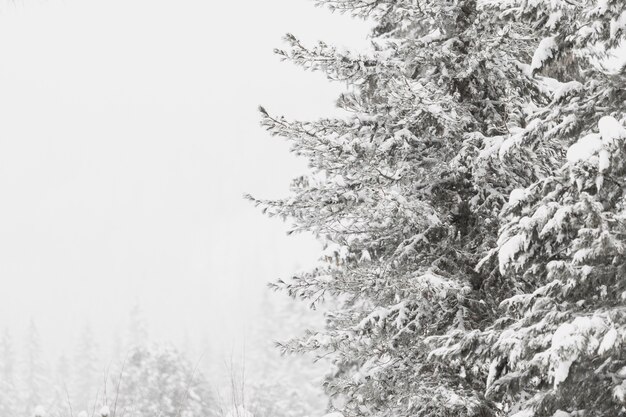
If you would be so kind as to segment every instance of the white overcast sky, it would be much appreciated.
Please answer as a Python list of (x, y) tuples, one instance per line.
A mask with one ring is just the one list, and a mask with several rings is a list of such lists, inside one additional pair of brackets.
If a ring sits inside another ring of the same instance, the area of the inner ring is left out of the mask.
[(238, 333), (266, 281), (272, 280), (314, 260), (316, 245), (310, 238), (287, 238), (279, 221), (265, 218), (241, 198), (244, 192), (273, 197), (285, 194), (291, 177), (304, 171), (304, 163), (291, 157), (283, 140), (269, 137), (258, 125), (257, 104), (292, 117), (313, 118), (334, 113), (334, 101), (342, 86), (329, 84), (323, 77), (279, 61), (271, 49), (282, 46), (281, 35), (290, 31), (309, 43), (318, 39), (339, 45), (365, 46), (366, 24), (317, 8), (308, 0), (63, 0), (0, 0), (0, 165), (0, 325), (14, 329), (18, 341), (30, 317), (34, 317), (47, 344), (76, 340), (76, 330), (89, 320), (101, 338), (126, 319), (130, 307), (138, 300), (150, 324), (151, 333), (166, 339), (178, 339), (184, 329), (194, 334), (230, 328), (227, 338)]

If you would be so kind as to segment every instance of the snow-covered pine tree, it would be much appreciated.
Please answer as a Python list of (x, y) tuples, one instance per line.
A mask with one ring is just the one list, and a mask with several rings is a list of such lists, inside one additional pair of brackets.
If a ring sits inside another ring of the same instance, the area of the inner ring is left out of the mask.
[(17, 392), (15, 384), (15, 354), (11, 336), (8, 329), (4, 329), (0, 343), (0, 415), (5, 416), (11, 416), (17, 414)]
[(41, 406), (43, 401), (45, 400), (50, 388), (47, 384), (46, 369), (45, 362), (42, 356), (42, 347), (39, 332), (33, 319), (31, 319), (27, 330), (26, 337), (22, 351), (23, 356), (22, 361), (21, 391), (23, 395), (22, 402), (23, 410), (27, 415), (31, 415), (37, 407)]
[(135, 349), (142, 348), (148, 345), (149, 341), (148, 328), (143, 312), (139, 303), (135, 303), (129, 313), (127, 344), (126, 349)]
[(204, 375), (184, 357), (174, 349), (157, 347), (132, 349), (121, 376), (119, 398), (112, 400), (114, 405), (109, 404), (113, 416), (122, 414), (129, 417), (210, 417), (215, 415), (215, 404)]
[[(481, 344), (488, 345), (491, 358), (487, 395), (502, 403), (510, 414), (517, 412), (519, 416), (626, 416), (626, 214), (624, 210), (626, 185), (626, 66), (626, 4), (623, 0), (531, 2), (486, 0), (486, 7), (493, 7), (513, 23), (532, 28), (539, 41), (530, 63), (523, 68), (552, 99), (548, 104), (534, 108), (522, 133), (508, 137), (503, 144), (505, 161), (517, 158), (517, 148), (538, 149), (552, 157), (544, 160), (551, 168), (549, 174), (527, 187), (513, 190), (502, 212), (502, 226), (496, 247), (479, 268), (500, 288), (501, 316), (480, 335)], [(620, 63), (607, 67), (607, 54), (622, 53)], [(456, 343), (467, 343), (468, 338), (459, 338)]]
[[(293, 220), (295, 232), (311, 231), (327, 244), (319, 268), (278, 283), (292, 296), (309, 300), (312, 305), (329, 298), (333, 304), (326, 332), (311, 332), (287, 345), (293, 351), (316, 351), (331, 358), (336, 368), (325, 384), (329, 395), (343, 399), (337, 403), (346, 415), (407, 416), (548, 416), (591, 405), (595, 390), (604, 389), (603, 408), (590, 409), (590, 415), (621, 411), (621, 361), (619, 340), (624, 336), (618, 312), (622, 311), (623, 255), (619, 241), (622, 236), (619, 138), (607, 139), (602, 159), (612, 161), (600, 180), (565, 178), (566, 149), (583, 135), (594, 134), (594, 152), (600, 152), (597, 123), (604, 114), (615, 131), (624, 111), (624, 69), (610, 73), (602, 67), (602, 57), (624, 38), (624, 3), (620, 0), (446, 0), (320, 0), (321, 4), (375, 21), (372, 52), (360, 55), (344, 52), (323, 43), (309, 49), (289, 34), (290, 50), (277, 52), (285, 59), (350, 85), (337, 102), (350, 116), (309, 122), (289, 121), (261, 109), (263, 124), (271, 133), (291, 140), (294, 153), (308, 159), (312, 173), (293, 181), (291, 198), (275, 201), (254, 200), (266, 213)], [(554, 366), (583, 356), (581, 351), (588, 341), (549, 350), (558, 326), (594, 307), (581, 317), (602, 316), (607, 327), (595, 333), (602, 346), (611, 326), (617, 333), (616, 343), (586, 368), (571, 367), (577, 374), (564, 384)], [(576, 278), (559, 262), (585, 248), (571, 265), (594, 254), (596, 281), (609, 270), (604, 296), (587, 294), (584, 303), (563, 288)], [(572, 217), (571, 212), (555, 214), (559, 207), (578, 203), (595, 216), (581, 214), (576, 222), (542, 236), (527, 216), (546, 204), (562, 225)], [(592, 243), (607, 230), (614, 230), (604, 243)], [(608, 378), (602, 386), (582, 377)], [(568, 191), (552, 192), (559, 180)], [(571, 172), (585, 172), (580, 162)], [(554, 291), (552, 302), (546, 300), (548, 290)], [(605, 191), (590, 194), (590, 187)], [(549, 325), (540, 318), (548, 313)]]
[(307, 315), (307, 307), (288, 299), (274, 299), (277, 295), (264, 292), (259, 310), (250, 320), (251, 335), (249, 345), (255, 347), (245, 354), (245, 380), (246, 402), (245, 407), (256, 417), (290, 417), (313, 416), (324, 414), (326, 403), (320, 383), (324, 373), (324, 367), (314, 363), (311, 356), (297, 357), (281, 357), (280, 352), (275, 345), (304, 327), (321, 327), (321, 316)]
[(495, 243), (498, 228), (497, 215), (510, 187), (528, 184), (540, 174), (532, 167), (520, 165), (514, 181), (501, 173), (502, 169), (488, 158), (500, 139), (523, 120), (522, 104), (543, 97), (517, 63), (519, 55), (530, 55), (530, 42), (510, 36), (510, 29), (471, 0), (447, 1), (332, 1), (320, 3), (377, 21), (373, 34), (374, 51), (366, 55), (345, 54), (323, 43), (309, 49), (289, 34), (290, 51), (277, 51), (281, 56), (307, 68), (326, 72), (331, 79), (349, 83), (350, 91), (340, 97), (337, 104), (351, 115), (344, 119), (324, 119), (312, 122), (291, 122), (263, 111), (263, 125), (272, 133), (292, 140), (294, 153), (308, 158), (313, 174), (293, 181), (293, 197), (280, 201), (257, 201), (269, 214), (288, 217), (296, 221), (295, 231), (311, 231), (326, 242), (325, 263), (315, 270), (295, 277), (284, 285), (290, 294), (316, 302), (329, 295), (339, 303), (328, 316), (328, 331), (324, 334), (311, 334), (289, 345), (295, 350), (317, 350), (332, 357), (337, 370), (325, 384), (330, 395), (342, 397), (347, 415), (442, 416), (487, 415), (497, 413), (496, 405), (484, 398), (484, 368), (466, 369), (462, 361), (441, 361), (431, 353), (444, 346), (447, 334), (474, 334), (493, 316), (495, 307), (484, 290), (482, 277), (473, 267)]
[(53, 389), (52, 398), (50, 402), (51, 406), (48, 414), (53, 417), (63, 417), (73, 415), (75, 410), (79, 410), (77, 404), (70, 398), (71, 390), (70, 384), (73, 375), (72, 368), (70, 361), (65, 353), (61, 353), (58, 358), (55, 365), (55, 371), (52, 379), (53, 381)]
[(93, 332), (89, 323), (86, 323), (81, 330), (76, 346), (74, 357), (74, 362), (75, 368), (73, 373), (72, 396), (73, 402), (72, 407), (79, 411), (88, 410), (90, 414), (92, 409), (100, 398), (96, 398), (101, 394), (102, 376), (99, 371), (98, 364), (97, 345), (95, 341)]

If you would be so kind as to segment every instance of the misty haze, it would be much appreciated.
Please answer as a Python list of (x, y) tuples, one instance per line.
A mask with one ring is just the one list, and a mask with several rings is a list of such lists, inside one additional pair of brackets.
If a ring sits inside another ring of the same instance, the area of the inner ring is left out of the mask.
[(0, 0), (0, 417), (626, 417), (626, 2), (617, 0)]

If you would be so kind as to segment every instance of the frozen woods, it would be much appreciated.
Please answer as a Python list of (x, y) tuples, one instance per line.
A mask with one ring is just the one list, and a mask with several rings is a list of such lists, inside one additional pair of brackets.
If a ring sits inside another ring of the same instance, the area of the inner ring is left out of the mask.
[(238, 355), (223, 356), (214, 339), (202, 341), (199, 346), (184, 345), (179, 349), (172, 343), (163, 343), (150, 336), (148, 322), (138, 305), (129, 312), (125, 329), (116, 329), (113, 336), (104, 338), (87, 325), (79, 332), (78, 339), (70, 343), (67, 350), (50, 359), (49, 352), (35, 322), (31, 321), (20, 338), (6, 331), (0, 335), (0, 416), (5, 417), (156, 417), (247, 417), (251, 416), (302, 417), (324, 409), (326, 403), (320, 389), (320, 373), (309, 361), (299, 357), (281, 358), (273, 343), (287, 332), (297, 332), (301, 325), (314, 326), (317, 321), (303, 316), (304, 308), (291, 302), (283, 303), (263, 299), (263, 314), (255, 324), (255, 331), (248, 342), (252, 347), (245, 352), (245, 360)]
[[(318, 6), (372, 22), (371, 48), (356, 53), (322, 42), (311, 45), (288, 33), (285, 48), (274, 51), (281, 59), (309, 71), (320, 72), (346, 89), (337, 100), (342, 116), (296, 121), (279, 115), (287, 109), (259, 108), (262, 128), (289, 142), (293, 154), (308, 161), (309, 173), (293, 180), (290, 194), (281, 199), (247, 196), (264, 214), (286, 220), (293, 233), (311, 233), (325, 246), (316, 267), (272, 283), (271, 288), (325, 314), (324, 327), (307, 324), (307, 313), (286, 311), (274, 325), (289, 327), (292, 338), (276, 343), (286, 364), (257, 368), (254, 396), (246, 396), (239, 368), (234, 367), (230, 397), (224, 400), (212, 388), (205, 368), (199, 370), (179, 352), (164, 347), (132, 346), (131, 355), (113, 366), (102, 385), (80, 380), (95, 362), (83, 353), (70, 391), (61, 381), (43, 380), (34, 328), (30, 330), (26, 371), (17, 384), (9, 357), (13, 348), (5, 337), (0, 416), (197, 417), (317, 417), (328, 411), (330, 417), (626, 417), (626, 2), (622, 0), (317, 0)], [(293, 365), (301, 353), (328, 367), (324, 381), (307, 376), (307, 365)], [(327, 397), (317, 398), (311, 383), (323, 389)], [(41, 402), (44, 391), (53, 407)]]

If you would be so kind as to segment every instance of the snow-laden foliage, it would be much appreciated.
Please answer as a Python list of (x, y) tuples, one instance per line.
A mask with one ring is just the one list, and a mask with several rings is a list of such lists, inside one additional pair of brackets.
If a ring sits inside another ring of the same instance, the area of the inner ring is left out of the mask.
[(85, 325), (82, 330), (79, 337), (76, 348), (76, 352), (72, 364), (74, 368), (74, 375), (72, 387), (72, 392), (75, 393), (72, 406), (75, 410), (90, 410), (93, 406), (94, 399), (96, 398), (101, 384), (101, 377), (97, 365), (98, 361), (94, 337), (90, 325)]
[(626, 279), (626, 213), (624, 209), (624, 179), (626, 175), (626, 129), (613, 116), (603, 116), (594, 131), (581, 133), (580, 137), (568, 150), (566, 163), (552, 175), (534, 183), (525, 190), (523, 198), (506, 205), (503, 211), (504, 222), (495, 252), (499, 261), (502, 284), (510, 287), (510, 297), (501, 302), (501, 317), (481, 335), (492, 352), (494, 368), (489, 378), (488, 393), (493, 396), (505, 394), (511, 402), (536, 411), (538, 415), (550, 415), (557, 408), (568, 408), (573, 411), (585, 409), (590, 416), (620, 415), (624, 410), (622, 389), (625, 378), (617, 374), (626, 364)]
[(119, 391), (113, 399), (115, 415), (123, 415), (129, 417), (152, 417), (156, 416), (171, 417), (203, 417), (215, 415), (215, 405), (206, 380), (198, 370), (173, 348), (137, 348), (130, 356), (124, 367), (121, 375)]
[(8, 331), (4, 330), (0, 343), (0, 415), (4, 416), (8, 416), (16, 414), (18, 409), (18, 405), (15, 370), (15, 354), (12, 339)]
[(45, 397), (49, 390), (49, 382), (46, 376), (46, 365), (43, 358), (41, 342), (39, 332), (33, 320), (30, 320), (23, 346), (24, 352), (22, 356), (20, 367), (19, 390), (21, 394), (19, 400), (22, 406), (18, 406), (18, 412), (30, 414), (41, 405)]
[(245, 374), (242, 378), (243, 392), (240, 402), (246, 401), (245, 408), (256, 417), (299, 417), (320, 415), (325, 410), (326, 402), (321, 385), (326, 368), (320, 363), (313, 363), (313, 358), (305, 356), (282, 356), (280, 350), (276, 348), (276, 344), (292, 335), (304, 326), (322, 326), (321, 314), (317, 317), (307, 314), (307, 307), (292, 300), (281, 298), (274, 294), (264, 294), (258, 314), (248, 323), (253, 330), (247, 343), (255, 348), (246, 352)]
[(626, 37), (626, 6), (622, 0), (375, 0), (321, 0), (317, 3), (375, 21), (371, 51), (363, 54), (344, 52), (323, 42), (309, 48), (292, 35), (285, 37), (290, 47), (276, 52), (284, 59), (350, 86), (337, 102), (347, 117), (294, 122), (261, 109), (264, 128), (291, 141), (294, 153), (308, 160), (312, 174), (293, 180), (291, 197), (277, 201), (254, 200), (267, 214), (291, 220), (294, 232), (309, 231), (326, 244), (318, 268), (277, 283), (292, 296), (305, 299), (313, 306), (326, 300), (331, 307), (324, 332), (311, 332), (287, 344), (292, 351), (312, 351), (331, 359), (335, 367), (324, 385), (335, 406), (347, 416), (616, 416), (625, 413), (626, 381), (619, 373), (624, 365), (625, 307), (624, 137), (626, 67), (607, 67), (606, 59)]
[(254, 414), (252, 413), (244, 407), (240, 405), (235, 407), (234, 407), (223, 417), (254, 417)]
[(98, 413), (100, 417), (108, 417), (111, 415), (111, 411), (109, 406), (105, 405), (100, 408), (99, 413)]

